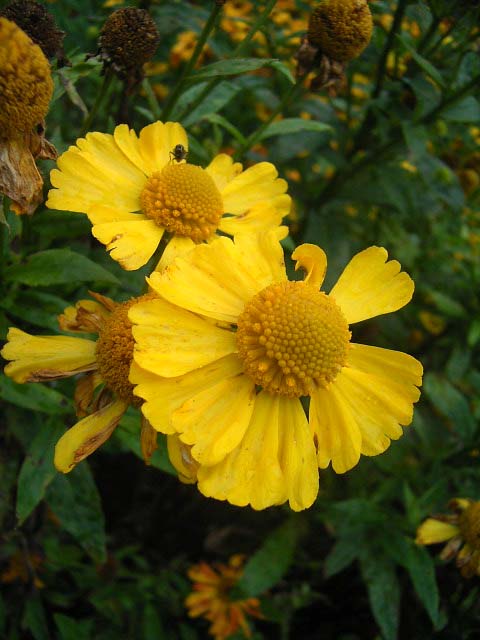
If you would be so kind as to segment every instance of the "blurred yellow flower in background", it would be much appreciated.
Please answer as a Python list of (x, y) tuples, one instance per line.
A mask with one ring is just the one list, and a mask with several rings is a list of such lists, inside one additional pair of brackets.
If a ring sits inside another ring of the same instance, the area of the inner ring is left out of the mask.
[[(318, 467), (325, 468), (331, 463), (335, 471), (342, 474), (357, 464), (361, 454), (372, 456), (382, 453), (412, 420), (413, 405), (418, 399), (422, 373), (421, 363), (405, 353), (352, 343), (348, 325), (402, 308), (411, 298), (414, 284), (396, 261), (388, 261), (385, 249), (373, 246), (354, 256), (329, 294), (320, 291), (328, 263), (323, 250), (314, 245), (300, 245), (293, 254), (297, 267), (306, 270), (305, 281), (288, 281), (278, 231), (218, 239), (174, 260), (162, 273), (154, 272), (147, 282), (160, 297), (132, 306), (129, 313), (136, 344), (130, 379), (136, 385), (135, 394), (144, 399), (142, 411), (153, 427), (166, 434), (177, 434), (184, 447), (177, 456), (187, 464), (180, 472), (191, 480), (197, 477), (199, 490), (206, 496), (257, 509), (287, 502), (296, 512), (311, 506), (318, 493)], [(310, 397), (309, 422), (300, 398)]]
[(58, 168), (51, 172), (52, 189), (46, 204), (49, 208), (86, 213), (93, 225), (92, 234), (111, 251), (111, 255), (125, 270), (134, 270), (143, 266), (152, 257), (166, 231), (170, 240), (169, 251), (175, 254), (189, 250), (196, 244), (212, 238), (217, 231), (231, 235), (259, 230), (279, 225), (290, 208), (290, 197), (286, 194), (287, 182), (277, 177), (278, 173), (273, 164), (261, 161), (245, 170), (229, 156), (219, 153), (205, 169), (173, 158), (173, 150), (179, 146), (188, 152), (187, 134), (180, 124), (156, 122), (142, 129), (139, 136), (125, 124), (117, 126), (113, 134), (91, 133), (80, 139), (58, 159)]
[(244, 559), (243, 555), (234, 555), (229, 560), (228, 564), (218, 563), (212, 566), (204, 562), (194, 565), (189, 569), (188, 574), (193, 583), (193, 592), (187, 596), (185, 603), (190, 617), (202, 617), (212, 623), (209, 629), (209, 634), (217, 640), (226, 640), (240, 629), (246, 637), (251, 637), (251, 632), (246, 618), (249, 616), (261, 618), (259, 599), (255, 598), (236, 600), (231, 598), (231, 589), (236, 585), (242, 574)]

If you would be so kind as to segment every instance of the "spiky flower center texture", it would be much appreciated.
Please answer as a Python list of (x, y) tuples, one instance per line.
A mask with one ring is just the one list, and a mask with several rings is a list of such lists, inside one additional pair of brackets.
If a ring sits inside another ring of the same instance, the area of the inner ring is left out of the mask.
[(243, 361), (246, 373), (259, 385), (270, 393), (293, 398), (310, 395), (315, 388), (325, 387), (334, 380), (346, 362), (351, 334), (346, 319), (333, 299), (304, 282), (282, 282), (268, 286), (249, 301), (239, 318), (236, 336), (239, 356)]
[(480, 502), (474, 502), (463, 511), (459, 516), (458, 526), (459, 526), (462, 537), (473, 550), (480, 551)]
[(172, 234), (191, 238), (196, 244), (210, 238), (215, 233), (223, 213), (223, 203), (221, 195), (213, 180), (205, 170), (195, 165), (174, 163), (167, 165), (162, 171), (156, 172), (149, 177), (141, 195), (142, 212)]
[(28, 132), (43, 120), (47, 112), (53, 89), (50, 66), (45, 56), (39, 46), (34, 44), (30, 38), (15, 24), (6, 18), (0, 17), (0, 136), (10, 138), (14, 132)]

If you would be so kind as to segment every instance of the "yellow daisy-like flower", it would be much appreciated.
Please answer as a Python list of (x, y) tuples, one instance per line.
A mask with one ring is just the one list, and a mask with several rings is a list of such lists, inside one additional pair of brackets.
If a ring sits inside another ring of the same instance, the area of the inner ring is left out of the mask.
[[(288, 281), (278, 231), (218, 239), (174, 260), (162, 273), (154, 272), (148, 280), (151, 288), (161, 297), (132, 306), (129, 313), (136, 345), (129, 379), (137, 385), (134, 393), (145, 400), (141, 410), (154, 428), (164, 433), (179, 435), (176, 458), (184, 461), (182, 476), (198, 479), (198, 487), (205, 496), (259, 509), (288, 501), (294, 511), (311, 506), (318, 492), (318, 467), (325, 468), (331, 463), (335, 472), (342, 473), (357, 465), (361, 454), (372, 456), (382, 453), (412, 420), (413, 404), (418, 400), (423, 366), (405, 353), (352, 343), (349, 324), (397, 310), (410, 301), (415, 285), (396, 261), (387, 261), (387, 250), (374, 246), (354, 256), (329, 294), (320, 291), (326, 269), (326, 255), (317, 245), (300, 245), (293, 254), (297, 268), (306, 270), (305, 281)], [(309, 421), (305, 415), (301, 397), (310, 397)]]
[(203, 562), (190, 568), (187, 574), (193, 583), (193, 592), (187, 596), (185, 603), (190, 617), (202, 617), (212, 623), (209, 629), (209, 634), (217, 640), (225, 640), (241, 629), (246, 637), (251, 637), (251, 633), (246, 617), (249, 616), (261, 618), (260, 605), (258, 598), (250, 598), (242, 600), (232, 600), (230, 594), (231, 590), (241, 577), (244, 560), (243, 555), (234, 555), (229, 560), (228, 565), (219, 563), (213, 566)]
[[(128, 313), (129, 308), (140, 299), (132, 299), (124, 303), (117, 303), (99, 294), (90, 293), (95, 300), (80, 300), (75, 307), (68, 307), (59, 318), (60, 329), (70, 332), (98, 333), (97, 340), (58, 335), (50, 336), (34, 336), (15, 328), (10, 328), (1, 355), (10, 362), (5, 366), (5, 373), (17, 383), (40, 382), (50, 381), (85, 373), (78, 381), (74, 397), (77, 416), (83, 418), (60, 438), (55, 449), (54, 463), (58, 471), (68, 473), (77, 464), (103, 444), (111, 435), (130, 404), (139, 405), (139, 399), (133, 396), (133, 387), (128, 379), (133, 353), (133, 340)], [(142, 419), (141, 436), (142, 453), (147, 464), (156, 447), (156, 433), (146, 420)], [(141, 299), (149, 299), (152, 295), (146, 294)], [(94, 393), (103, 384), (98, 394)]]
[(451, 501), (448, 506), (456, 513), (449, 515), (436, 515), (424, 521), (417, 530), (416, 543), (420, 545), (437, 544), (443, 542), (448, 542), (439, 556), (444, 560), (450, 560), (456, 556), (456, 564), (465, 578), (470, 578), (476, 575), (480, 575), (480, 502), (465, 498), (459, 498)]
[[(277, 177), (277, 171), (271, 163), (261, 162), (243, 171), (241, 165), (225, 154), (217, 155), (205, 169), (184, 161), (181, 153), (177, 162), (174, 149), (189, 150), (186, 131), (176, 122), (156, 122), (141, 130), (139, 137), (125, 125), (116, 126), (114, 134), (88, 133), (58, 159), (58, 168), (51, 172), (51, 183), (57, 188), (50, 191), (47, 206), (51, 208), (86, 213), (93, 225), (93, 235), (103, 243), (125, 270), (132, 270), (143, 267), (156, 250), (165, 232), (171, 234), (170, 247), (171, 254), (190, 250), (195, 244), (212, 238), (217, 230), (230, 235), (262, 229), (279, 224), (290, 208), (290, 197), (286, 195), (287, 183)], [(164, 255), (164, 265), (172, 258)]]

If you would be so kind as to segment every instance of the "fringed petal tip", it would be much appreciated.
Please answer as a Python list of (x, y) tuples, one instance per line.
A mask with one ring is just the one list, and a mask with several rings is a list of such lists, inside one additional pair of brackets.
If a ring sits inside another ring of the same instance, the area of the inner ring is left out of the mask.
[(296, 260), (295, 270), (303, 269), (306, 273), (304, 282), (319, 289), (323, 283), (325, 277), (327, 266), (327, 258), (325, 252), (319, 247), (315, 245), (306, 243), (297, 247), (292, 254), (292, 259)]

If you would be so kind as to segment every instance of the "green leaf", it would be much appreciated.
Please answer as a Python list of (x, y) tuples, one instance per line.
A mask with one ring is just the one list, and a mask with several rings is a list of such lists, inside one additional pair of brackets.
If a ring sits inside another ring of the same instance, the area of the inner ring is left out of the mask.
[(325, 561), (324, 573), (326, 578), (334, 576), (348, 566), (358, 557), (359, 551), (359, 544), (358, 537), (345, 537), (338, 540), (326, 558)]
[(217, 113), (227, 105), (240, 91), (241, 87), (229, 81), (224, 81), (209, 93), (201, 103), (193, 111), (189, 112), (189, 106), (201, 93), (205, 88), (208, 83), (201, 83), (190, 88), (180, 97), (174, 113), (182, 113), (187, 110), (188, 114), (181, 121), (185, 127), (200, 121), (205, 115)]
[(46, 500), (66, 531), (68, 531), (91, 556), (97, 562), (104, 562), (106, 557), (106, 540), (104, 516), (102, 511), (100, 497), (91, 473), (87, 463), (83, 462), (67, 475), (58, 474), (48, 488), (46, 495)]
[(403, 563), (409, 574), (417, 594), (429, 615), (435, 628), (438, 628), (440, 623), (439, 612), (439, 594), (435, 574), (434, 562), (431, 556), (424, 547), (417, 546), (411, 541), (409, 541), (408, 550)]
[(332, 130), (330, 126), (320, 122), (311, 120), (307, 120), (300, 118), (285, 118), (285, 119), (273, 122), (263, 131), (259, 139), (260, 140), (275, 136), (279, 136), (307, 131), (318, 133), (330, 132)]
[[(198, 80), (204, 80), (208, 78), (237, 75), (257, 70), (261, 68), (268, 67), (278, 68), (281, 61), (277, 59), (245, 58), (236, 58), (232, 59), (226, 59), (218, 61), (204, 67), (200, 70), (191, 75), (191, 79)], [(283, 69), (281, 73), (285, 73)]]
[(227, 119), (222, 116), (218, 114), (207, 114), (203, 119), (214, 124), (217, 124), (222, 127), (230, 133), (236, 140), (242, 144), (247, 140), (240, 131), (231, 123)]
[(78, 620), (62, 614), (56, 613), (54, 615), (54, 620), (60, 635), (60, 640), (90, 640), (92, 637), (91, 631), (93, 623), (93, 620)]
[(48, 629), (44, 608), (41, 600), (39, 594), (33, 594), (27, 601), (25, 605), (22, 622), (22, 629), (28, 629), (35, 640), (50, 640), (50, 636)]
[(446, 379), (435, 373), (427, 373), (424, 379), (424, 390), (428, 398), (439, 412), (443, 414), (451, 420), (457, 433), (466, 443), (470, 442), (476, 431), (476, 423), (470, 410), (469, 404), (465, 396)]
[(292, 563), (295, 550), (299, 537), (303, 529), (303, 520), (301, 516), (293, 516), (270, 534), (264, 543), (246, 563), (243, 574), (236, 587), (243, 594), (248, 597), (258, 596), (279, 582)]
[(466, 123), (477, 123), (480, 119), (480, 103), (472, 96), (468, 96), (459, 102), (446, 109), (442, 114), (442, 117), (446, 120), (451, 122)]
[(447, 295), (438, 291), (430, 290), (427, 293), (428, 298), (432, 301), (440, 312), (450, 317), (458, 318), (466, 316), (466, 311), (461, 304)]
[(370, 604), (374, 617), (380, 628), (386, 640), (396, 640), (399, 620), (400, 592), (399, 584), (394, 565), (386, 556), (380, 553), (375, 553), (374, 549), (363, 548), (361, 551), (360, 564), (362, 576), (367, 588)]
[(45, 286), (75, 282), (81, 282), (100, 281), (115, 284), (119, 283), (118, 279), (105, 269), (84, 256), (67, 249), (52, 249), (29, 255), (25, 264), (11, 266), (5, 270), (5, 279), (31, 286)]
[(445, 83), (439, 71), (427, 60), (416, 51), (414, 47), (407, 42), (406, 38), (398, 34), (396, 36), (398, 39), (408, 51), (419, 66), (427, 75), (437, 83), (440, 87), (445, 88)]
[(57, 473), (53, 464), (54, 448), (56, 443), (64, 431), (64, 424), (46, 424), (37, 434), (31, 443), (19, 474), (16, 507), (16, 513), (20, 525), (24, 521), (43, 498), (48, 486)]
[(19, 384), (3, 375), (0, 379), (0, 398), (17, 406), (35, 411), (55, 415), (61, 415), (66, 413), (70, 410), (71, 402), (64, 395), (53, 389), (37, 384)]

